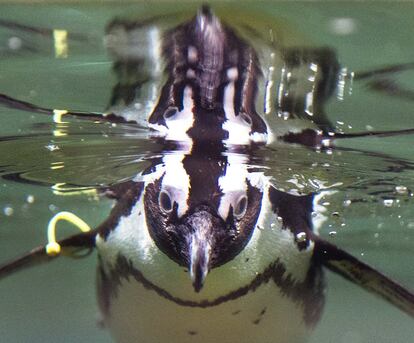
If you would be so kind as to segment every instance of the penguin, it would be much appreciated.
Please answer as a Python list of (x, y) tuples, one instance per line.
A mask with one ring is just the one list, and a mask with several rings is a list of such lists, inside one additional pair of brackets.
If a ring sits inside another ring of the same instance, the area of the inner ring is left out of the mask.
[(320, 317), (324, 300), (324, 281), (322, 269), (313, 262), (312, 217), (314, 195), (296, 196), (275, 190), (263, 171), (249, 167), (249, 155), (239, 152), (220, 151), (213, 154), (210, 146), (207, 151), (195, 141), (191, 154), (175, 151), (165, 154), (157, 164), (149, 168), (153, 171), (138, 178), (119, 190), (115, 187), (110, 193), (119, 200), (96, 237), (96, 246), (99, 252), (98, 297), (104, 321), (117, 342), (169, 342), (173, 336), (179, 342), (210, 342), (217, 339), (227, 342), (285, 342), (304, 342)]
[[(161, 147), (157, 154), (148, 157), (150, 166), (127, 181), (101, 189), (101, 193), (115, 200), (115, 204), (107, 219), (95, 229), (59, 241), (62, 250), (69, 254), (75, 249), (98, 249), (97, 290), (104, 324), (117, 342), (292, 342), (305, 342), (320, 319), (323, 310), (325, 285), (324, 268), (329, 269), (383, 298), (414, 317), (414, 295), (410, 291), (354, 257), (319, 237), (318, 230), (325, 218), (320, 193), (301, 194), (276, 188), (277, 181), (267, 177), (260, 159), (260, 149), (275, 140), (313, 147), (329, 145), (334, 129), (323, 113), (323, 105), (330, 96), (338, 75), (338, 65), (329, 50), (289, 49), (284, 51), (278, 61), (283, 67), (277, 92), (268, 85), (277, 77), (270, 73), (266, 75), (263, 105), (264, 110), (289, 115), (286, 127), (275, 128), (258, 114), (256, 106), (262, 72), (259, 54), (241, 33), (221, 21), (208, 6), (203, 6), (193, 18), (165, 31), (158, 53), (164, 62), (165, 76), (155, 88), (160, 94), (150, 99), (143, 107), (155, 103), (147, 120), (150, 135)], [(124, 97), (126, 89), (117, 85), (111, 102), (114, 110), (105, 115), (71, 111), (67, 114), (95, 120), (140, 124), (142, 119), (132, 104), (131, 96)], [(0, 266), (0, 278), (24, 268), (53, 259), (43, 246)], [(2, 96), (2, 104), (44, 113), (48, 110)], [(292, 81), (312, 72), (317, 87)], [(130, 103), (119, 111), (116, 106), (120, 98)], [(292, 129), (292, 121), (312, 124)], [(335, 131), (335, 137), (349, 137)], [(119, 29), (119, 22), (109, 27)]]

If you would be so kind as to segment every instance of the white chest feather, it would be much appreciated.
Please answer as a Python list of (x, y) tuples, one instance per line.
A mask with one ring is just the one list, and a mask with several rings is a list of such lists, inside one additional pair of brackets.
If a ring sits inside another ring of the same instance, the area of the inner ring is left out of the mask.
[(283, 295), (274, 283), (270, 282), (244, 297), (215, 306), (206, 308), (191, 307), (183, 306), (167, 300), (133, 280), (123, 280), (122, 291), (112, 306), (111, 313), (106, 322), (117, 342), (126, 343), (136, 342), (145, 343), (188, 343), (192, 342), (203, 343), (219, 342), (228, 343), (238, 342), (243, 343), (295, 343), (306, 342), (311, 330), (300, 320), (302, 313), (301, 308), (292, 304), (289, 298)]

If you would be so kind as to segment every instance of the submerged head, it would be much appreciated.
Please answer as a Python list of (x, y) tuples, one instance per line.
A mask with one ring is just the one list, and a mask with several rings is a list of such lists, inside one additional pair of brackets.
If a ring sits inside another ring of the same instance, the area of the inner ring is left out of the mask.
[(226, 176), (221, 175), (221, 188), (219, 177), (208, 180), (204, 175), (204, 182), (195, 176), (187, 190), (178, 188), (169, 182), (168, 175), (164, 175), (161, 179), (155, 181), (146, 187), (144, 198), (144, 204), (148, 229), (151, 236), (158, 248), (170, 258), (179, 264), (188, 268), (193, 286), (196, 293), (200, 291), (210, 270), (231, 260), (240, 253), (249, 241), (255, 227), (261, 209), (262, 191), (252, 186), (246, 177), (239, 185), (237, 189), (222, 184)]

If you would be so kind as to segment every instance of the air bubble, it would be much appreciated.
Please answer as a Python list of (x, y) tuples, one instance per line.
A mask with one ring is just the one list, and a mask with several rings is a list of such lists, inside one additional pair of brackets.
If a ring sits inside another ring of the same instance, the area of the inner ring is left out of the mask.
[(59, 209), (58, 208), (56, 205), (52, 204), (49, 205), (49, 209), (51, 212), (55, 212)]
[(8, 216), (12, 216), (14, 212), (14, 210), (11, 206), (7, 206), (3, 208), (3, 211), (4, 215)]
[(330, 20), (329, 25), (330, 30), (336, 34), (339, 35), (349, 35), (353, 33), (357, 30), (357, 26), (356, 22), (353, 18), (341, 17), (337, 17), (339, 18), (334, 18)]
[(26, 200), (26, 202), (30, 204), (34, 203), (35, 199), (36, 198), (32, 195), (27, 195)]
[(18, 37), (10, 37), (8, 41), (8, 45), (9, 49), (13, 50), (17, 50), (21, 49), (22, 45), (22, 40)]

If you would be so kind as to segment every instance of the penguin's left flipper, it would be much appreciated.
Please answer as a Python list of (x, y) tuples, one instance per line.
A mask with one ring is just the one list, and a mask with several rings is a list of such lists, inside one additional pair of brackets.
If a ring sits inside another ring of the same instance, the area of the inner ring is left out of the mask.
[(298, 144), (308, 147), (315, 148), (335, 148), (334, 142), (337, 140), (368, 137), (389, 137), (406, 135), (410, 135), (414, 134), (414, 128), (406, 128), (408, 129), (376, 131), (367, 131), (350, 133), (317, 131), (312, 129), (306, 129), (300, 132), (290, 132), (278, 138), (280, 140), (287, 143)]
[(353, 73), (353, 78), (358, 81), (363, 80), (373, 80), (371, 79), (392, 75), (401, 72), (414, 69), (414, 65), (413, 61), (408, 63), (403, 63), (385, 66), (381, 68), (372, 69), (372, 70), (357, 71)]
[(24, 269), (42, 264), (50, 261), (61, 255), (73, 257), (79, 257), (81, 251), (91, 252), (95, 247), (95, 239), (97, 232), (95, 230), (87, 232), (83, 232), (61, 240), (57, 242), (61, 248), (60, 254), (56, 255), (52, 255), (47, 253), (46, 245), (37, 247), (20, 256), (0, 265), (0, 280), (12, 274)]
[(393, 97), (393, 98), (398, 97), (402, 99), (413, 101), (414, 99), (414, 90), (406, 88), (400, 84), (393, 77), (397, 74), (407, 71), (414, 70), (414, 63), (406, 63), (391, 65), (376, 69), (357, 72), (353, 72), (352, 75), (353, 80), (366, 82), (366, 86), (370, 89)]
[(306, 249), (312, 240), (314, 243), (313, 259), (316, 264), (323, 266), (376, 295), (382, 298), (414, 318), (414, 293), (399, 284), (363, 262), (341, 249), (317, 236), (312, 230), (312, 215), (314, 194), (310, 194), (301, 196), (289, 194), (278, 190), (272, 186), (269, 189), (269, 199), (272, 205), (272, 211), (278, 215), (282, 220), (284, 229), (288, 229), (293, 233), (299, 250)]
[(330, 270), (342, 276), (350, 281), (375, 294), (398, 308), (412, 317), (414, 317), (414, 293), (373, 268), (332, 244), (316, 236), (315, 239), (314, 257), (316, 261)]

